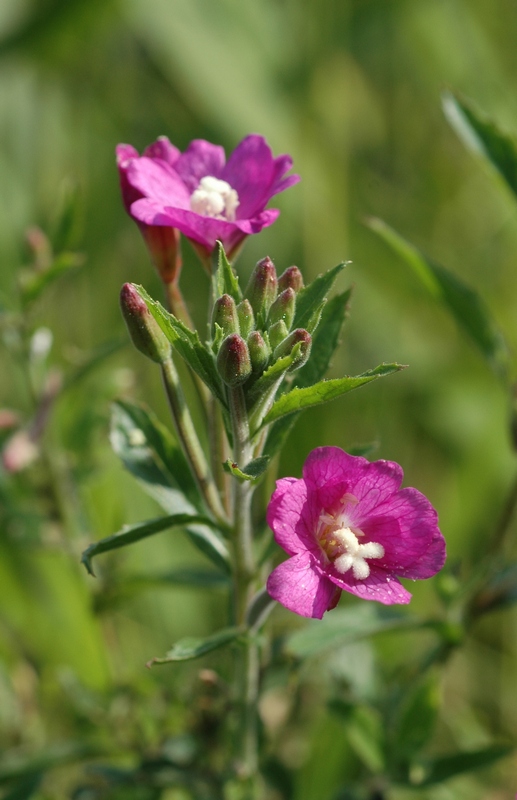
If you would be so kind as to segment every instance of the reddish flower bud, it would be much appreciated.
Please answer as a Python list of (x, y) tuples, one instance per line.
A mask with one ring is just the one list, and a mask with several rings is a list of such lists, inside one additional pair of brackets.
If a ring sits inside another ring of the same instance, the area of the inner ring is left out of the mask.
[(268, 320), (269, 326), (281, 320), (285, 323), (287, 330), (289, 330), (292, 324), (294, 316), (296, 304), (296, 295), (294, 290), (290, 287), (281, 292), (271, 307), (269, 313)]
[(292, 266), (287, 268), (278, 279), (278, 291), (281, 292), (288, 288), (292, 288), (296, 294), (298, 292), (304, 287), (303, 275), (297, 266)]
[(309, 358), (312, 344), (312, 336), (304, 329), (296, 329), (275, 348), (273, 356), (275, 360), (284, 356), (291, 354), (294, 348), (298, 345), (298, 354), (296, 358), (289, 368), (289, 373), (303, 366)]
[(264, 323), (268, 312), (277, 295), (277, 280), (276, 271), (273, 261), (268, 257), (266, 257), (258, 262), (250, 278), (245, 294), (250, 303), (258, 321), (259, 327)]
[(120, 303), (123, 316), (133, 343), (140, 352), (157, 363), (162, 363), (170, 356), (170, 344), (142, 298), (132, 284), (126, 283), (122, 288), (120, 295)]
[(236, 334), (231, 334), (224, 339), (219, 350), (217, 357), (217, 368), (220, 375), (223, 380), (228, 386), (233, 387), (237, 386), (245, 382), (251, 374), (251, 364), (249, 351), (246, 343), (240, 335)]
[(216, 300), (214, 304), (212, 316), (212, 324), (215, 332), (215, 324), (219, 325), (223, 332), (224, 336), (234, 333), (239, 333), (239, 322), (237, 312), (237, 308), (235, 302), (229, 294), (224, 294)]

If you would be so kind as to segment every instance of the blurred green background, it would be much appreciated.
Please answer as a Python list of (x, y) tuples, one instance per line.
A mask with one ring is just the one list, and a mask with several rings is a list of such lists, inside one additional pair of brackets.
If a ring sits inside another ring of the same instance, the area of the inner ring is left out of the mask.
[[(141, 282), (154, 297), (161, 298), (161, 285), (150, 265), (138, 231), (122, 208), (114, 159), (115, 143), (128, 142), (141, 150), (162, 133), (183, 150), (194, 137), (223, 144), (228, 154), (249, 131), (264, 134), (276, 155), (289, 151), (302, 183), (274, 200), (282, 212), (278, 223), (248, 241), (237, 266), (244, 276), (263, 255), (270, 254), (280, 271), (294, 262), (309, 279), (342, 260), (350, 260), (339, 287), (355, 284), (351, 314), (332, 375), (357, 374), (388, 360), (410, 365), (408, 369), (302, 417), (280, 462), (280, 474), (299, 475), (304, 458), (314, 446), (379, 443), (373, 455), (403, 464), (407, 484), (420, 488), (436, 506), (448, 545), (450, 569), (480, 562), (516, 469), (508, 432), (509, 407), (506, 393), (464, 335), (363, 221), (368, 214), (378, 216), (482, 293), (514, 351), (517, 338), (517, 205), (507, 189), (463, 148), (441, 113), (440, 94), (448, 88), (462, 92), (504, 127), (517, 132), (517, 6), (506, 0), (168, 0), (2, 0), (0, 7), (0, 296), (2, 309), (16, 308), (16, 277), (29, 257), (22, 240), (29, 224), (53, 230), (66, 182), (78, 183), (82, 200), (81, 224), (74, 245), (86, 255), (85, 265), (56, 282), (34, 310), (31, 325), (49, 327), (55, 335), (51, 359), (66, 372), (92, 350), (126, 335), (117, 304), (123, 281)], [(165, 422), (167, 415), (156, 370), (125, 345), (69, 390), (55, 411), (45, 439), (55, 447), (57, 477), (72, 474), (80, 481), (79, 495), (64, 491), (66, 532), (44, 517), (45, 497), (35, 506), (22, 475), (2, 475), (0, 501), (11, 505), (0, 537), (0, 744), (9, 759), (47, 753), (59, 763), (74, 762), (76, 750), (58, 749), (68, 742), (138, 751), (181, 733), (200, 680), (196, 664), (145, 672), (143, 665), (182, 635), (208, 633), (225, 620), (226, 595), (172, 587), (149, 588), (99, 613), (102, 592), (77, 564), (85, 544), (159, 512), (108, 450), (109, 401), (120, 396), (147, 401)], [(481, 747), (497, 736), (514, 742), (517, 736), (517, 617), (511, 608), (480, 624), (446, 667), (441, 685), (443, 710), (433, 749)], [(355, 757), (322, 708), (311, 711), (289, 758), (298, 770), (296, 800), (333, 798)], [(389, 796), (505, 800), (517, 789), (517, 761), (511, 756), (495, 767), (425, 791), (393, 790)], [(114, 557), (110, 569), (118, 576), (203, 562), (187, 541), (170, 533)], [(29, 414), (30, 404), (18, 365), (0, 351), (0, 406)], [(207, 281), (187, 243), (181, 285), (201, 326), (207, 302)], [(84, 767), (61, 766), (45, 776), (36, 798), (70, 797)], [(381, 643), (375, 651), (382, 664), (405, 659), (403, 638)], [(415, 585), (415, 609), (428, 613), (435, 601), (431, 585)], [(206, 661), (224, 671), (226, 655)]]

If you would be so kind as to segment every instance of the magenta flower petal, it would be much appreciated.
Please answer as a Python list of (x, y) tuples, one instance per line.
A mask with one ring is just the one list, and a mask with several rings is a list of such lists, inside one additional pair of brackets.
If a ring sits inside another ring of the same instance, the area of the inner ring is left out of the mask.
[(306, 617), (322, 618), (324, 613), (332, 606), (335, 595), (335, 586), (321, 571), (316, 563), (309, 553), (302, 552), (279, 565), (270, 575), (267, 582), (267, 590), (270, 596), (292, 611)]
[(175, 165), (176, 171), (187, 187), (189, 191), (189, 195), (197, 188), (201, 179), (206, 176), (220, 177), (225, 164), (225, 154), (224, 149), (220, 146), (214, 145), (204, 140), (199, 139), (191, 142), (187, 149), (178, 159)]
[(284, 155), (274, 158), (266, 141), (259, 135), (250, 135), (239, 144), (226, 163), (224, 149), (203, 140), (194, 140), (184, 153), (180, 153), (165, 137), (161, 137), (147, 148), (142, 157), (130, 145), (118, 145), (117, 159), (125, 208), (140, 226), (174, 227), (192, 241), (205, 264), (220, 239), (230, 258), (245, 238), (272, 224), (278, 216), (279, 210), (265, 208), (271, 197), (297, 182), (300, 177), (284, 175), (292, 166), (291, 157)]
[[(166, 136), (162, 136), (144, 150), (143, 156), (153, 159), (160, 159), (167, 162), (169, 165), (174, 166), (181, 154), (181, 153), (169, 140)], [(138, 157), (137, 152), (136, 155)]]
[(127, 170), (128, 182), (141, 193), (141, 197), (152, 198), (153, 202), (162, 204), (163, 207), (168, 206), (185, 209), (190, 209), (190, 196), (184, 184), (173, 167), (163, 160), (141, 157), (131, 161)]
[[(412, 488), (399, 489), (404, 472), (396, 463), (381, 460), (370, 464), (366, 459), (352, 456), (335, 447), (324, 447), (313, 450), (304, 466), (302, 479), (286, 478), (279, 481), (268, 508), (267, 519), (277, 542), (292, 558), (275, 570), (274, 597), (292, 610), (300, 603), (300, 613), (306, 617), (310, 603), (306, 597), (301, 601), (291, 578), (284, 589), (279, 588), (279, 579), (294, 570), (308, 591), (316, 592), (313, 574), (320, 574), (336, 586), (357, 596), (387, 604), (408, 603), (411, 595), (398, 581), (398, 576), (416, 579), (431, 577), (443, 566), (445, 559), (445, 542), (439, 529), (436, 511), (424, 495)], [(303, 564), (312, 577), (304, 580)]]

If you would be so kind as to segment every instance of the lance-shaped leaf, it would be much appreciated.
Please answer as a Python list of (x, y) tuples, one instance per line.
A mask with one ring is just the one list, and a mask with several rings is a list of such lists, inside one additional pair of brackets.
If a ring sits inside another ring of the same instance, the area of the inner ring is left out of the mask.
[(433, 671), (426, 675), (413, 686), (408, 687), (404, 695), (401, 708), (398, 715), (390, 738), (394, 748), (396, 759), (406, 761), (414, 757), (430, 739), (434, 731), (440, 704), (440, 693), (437, 673)]
[(330, 649), (337, 648), (372, 635), (388, 631), (405, 630), (420, 627), (424, 624), (414, 617), (410, 617), (405, 613), (381, 606), (355, 604), (347, 608), (337, 609), (316, 624), (310, 622), (300, 630), (291, 635), (287, 640), (286, 647), (288, 652), (300, 658), (304, 658), (318, 655)]
[(162, 658), (154, 658), (146, 664), (148, 668), (156, 664), (161, 664), (194, 659), (220, 648), (234, 641), (243, 634), (243, 630), (238, 627), (230, 627), (221, 630), (214, 634), (205, 638), (197, 638), (191, 637), (185, 638), (177, 642), (167, 654)]
[(192, 331), (183, 323), (163, 308), (159, 302), (153, 300), (141, 286), (135, 286), (140, 296), (146, 303), (150, 311), (171, 344), (186, 362), (208, 387), (214, 396), (220, 401), (223, 406), (227, 405), (222, 382), (217, 371), (214, 358), (210, 348), (201, 343), (197, 331)]
[(183, 527), (194, 524), (199, 524), (214, 527), (215, 523), (208, 518), (201, 515), (177, 514), (158, 518), (133, 525), (126, 526), (119, 532), (92, 544), (83, 552), (81, 560), (90, 574), (94, 575), (91, 561), (94, 556), (130, 545), (170, 528), (175, 527)]
[(444, 782), (458, 775), (493, 765), (493, 764), (512, 753), (515, 748), (511, 746), (495, 745), (489, 747), (469, 752), (462, 752), (420, 762), (412, 766), (408, 777), (407, 784), (422, 787), (428, 786)]
[(259, 456), (251, 461), (244, 467), (241, 469), (236, 463), (229, 459), (222, 465), (225, 471), (242, 481), (254, 481), (261, 477), (267, 468), (268, 464), (270, 460), (269, 456)]
[(169, 513), (191, 512), (195, 509), (201, 511), (203, 506), (198, 489), (182, 451), (177, 445), (171, 432), (161, 424), (153, 412), (143, 406), (126, 401), (118, 401), (113, 404), (110, 433), (110, 441), (114, 451), (121, 459), (124, 465), (142, 484), (144, 489)]
[(517, 142), (515, 138), (503, 132), (492, 120), (476, 111), (471, 104), (448, 92), (443, 95), (443, 110), (449, 123), (460, 139), (468, 149), (481, 156), (505, 181), (513, 193), (517, 196)]
[(292, 325), (292, 329), (303, 328), (312, 332), (315, 326), (312, 323), (315, 317), (321, 314), (321, 308), (336, 279), (339, 274), (349, 262), (342, 262), (322, 275), (319, 276), (306, 287), (297, 294), (296, 301), (296, 310), (294, 320)]
[[(326, 304), (323, 310), (319, 325), (313, 335), (311, 354), (308, 361), (295, 375), (293, 385), (299, 387), (307, 387), (321, 380), (325, 375), (328, 369), (332, 358), (340, 342), (340, 337), (344, 322), (348, 315), (348, 311), (352, 288), (330, 299)], [(271, 457), (280, 450), (286, 440), (299, 417), (299, 413), (293, 413), (287, 421), (285, 418), (277, 421), (270, 428), (266, 442), (265, 451)]]
[(0, 782), (1, 786), (11, 781), (24, 778), (29, 775), (48, 770), (66, 764), (102, 755), (106, 755), (105, 748), (98, 745), (81, 742), (67, 741), (50, 747), (31, 756), (13, 756), (9, 754), (4, 755), (0, 761)]
[(385, 768), (385, 734), (380, 715), (373, 709), (364, 706), (360, 706), (337, 699), (329, 703), (329, 708), (342, 719), (350, 746), (370, 771), (374, 773), (381, 773)]
[(237, 304), (242, 300), (242, 293), (240, 289), (238, 279), (227, 257), (221, 242), (218, 242), (218, 266), (214, 277), (215, 295), (217, 298), (225, 294), (231, 295)]
[(413, 271), (433, 297), (445, 306), (458, 324), (469, 336), (498, 375), (504, 376), (507, 370), (508, 354), (504, 339), (497, 327), (482, 297), (453, 274), (425, 256), (416, 248), (380, 219), (370, 218), (367, 223), (403, 260)]
[(38, 299), (48, 286), (64, 274), (79, 267), (84, 263), (85, 259), (83, 254), (72, 252), (63, 252), (56, 256), (50, 265), (45, 270), (34, 272), (30, 272), (20, 281), (21, 297), (23, 305), (26, 306)]
[(403, 369), (404, 365), (392, 364), (383, 364), (358, 376), (326, 380), (305, 388), (296, 388), (278, 398), (264, 418), (263, 424), (268, 424), (282, 417), (335, 399), (352, 390), (375, 380)]

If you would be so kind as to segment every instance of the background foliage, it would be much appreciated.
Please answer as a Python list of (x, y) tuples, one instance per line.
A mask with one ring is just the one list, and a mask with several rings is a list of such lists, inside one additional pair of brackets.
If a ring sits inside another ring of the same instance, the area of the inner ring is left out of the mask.
[[(278, 198), (282, 219), (247, 244), (238, 266), (244, 274), (267, 252), (280, 270), (295, 262), (309, 279), (342, 260), (353, 260), (338, 280), (341, 291), (354, 282), (351, 315), (331, 375), (358, 374), (383, 361), (409, 364), (411, 368), (302, 417), (280, 464), (281, 474), (299, 475), (307, 451), (323, 443), (349, 447), (377, 442), (373, 455), (400, 461), (408, 484), (419, 487), (437, 507), (449, 550), (449, 584), (482, 561), (516, 468), (510, 440), (508, 394), (466, 336), (405, 265), (363, 222), (368, 215), (379, 217), (482, 294), (514, 353), (517, 342), (516, 301), (517, 205), (508, 188), (462, 146), (441, 112), (440, 94), (447, 87), (464, 94), (506, 129), (517, 131), (517, 12), (509, 0), (345, 0), (257, 0), (4, 0), (0, 6), (0, 241), (2, 310), (16, 308), (17, 277), (30, 258), (23, 242), (26, 228), (37, 223), (60, 245), (85, 253), (85, 265), (69, 271), (30, 309), (30, 325), (52, 328), (54, 343), (49, 359), (71, 380), (51, 416), (43, 441), (45, 460), (14, 476), (0, 472), (0, 746), (0, 787), (5, 797), (65, 798), (84, 780), (84, 758), (97, 755), (122, 774), (166, 744), (174, 760), (189, 759), (194, 742), (183, 733), (197, 724), (206, 745), (216, 736), (230, 656), (216, 653), (202, 661), (145, 671), (144, 664), (183, 635), (208, 635), (223, 619), (226, 599), (163, 577), (164, 563), (171, 572), (206, 564), (187, 541), (173, 531), (108, 558), (96, 582), (79, 565), (80, 553), (88, 543), (157, 513), (155, 504), (139, 490), (108, 447), (109, 402), (116, 398), (144, 399), (167, 421), (156, 372), (127, 343), (117, 299), (123, 281), (142, 283), (155, 298), (162, 292), (136, 228), (124, 214), (112, 152), (117, 141), (129, 142), (140, 149), (164, 133), (182, 150), (192, 138), (206, 138), (230, 149), (250, 130), (265, 134), (275, 153), (291, 152), (302, 184)], [(262, 715), (271, 742), (288, 709), (300, 702), (301, 716), (284, 743), (283, 762), (294, 769), (293, 799), (333, 798), (376, 757), (358, 744), (377, 719), (357, 720), (324, 705), (336, 680), (350, 683), (367, 701), (379, 681), (389, 685), (406, 659), (418, 657), (426, 634), (401, 633), (352, 646), (338, 658), (307, 662), (295, 679), (278, 671), (265, 691)], [(429, 755), (514, 743), (517, 736), (516, 615), (510, 607), (477, 623), (433, 685), (431, 706), (440, 706), (438, 726), (427, 746)], [(517, 786), (517, 764), (512, 754), (498, 764), (435, 787), (391, 789), (392, 798), (511, 798)], [(0, 350), (0, 407), (16, 409), (29, 420), (32, 405), (20, 365)], [(185, 246), (182, 286), (201, 325), (209, 288), (193, 254)], [(58, 222), (67, 188), (78, 185), (81, 204), (79, 220), (61, 241)], [(438, 601), (431, 583), (415, 587), (414, 612), (430, 614)], [(75, 794), (79, 797), (185, 797), (173, 788), (166, 794), (139, 794), (121, 785), (120, 794)], [(279, 634), (292, 622), (287, 612), (274, 612)], [(81, 370), (91, 357), (104, 353), (93, 370)], [(89, 777), (101, 787), (104, 778), (98, 770)], [(201, 669), (210, 664), (221, 678)]]

